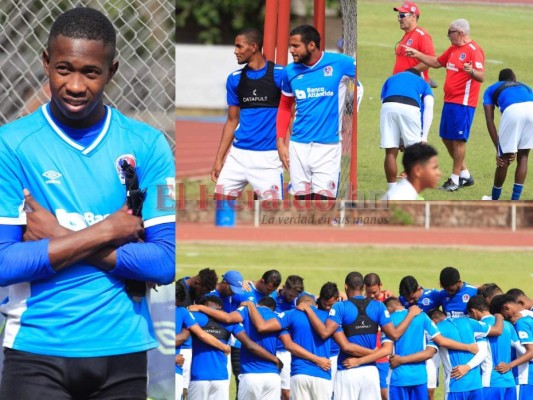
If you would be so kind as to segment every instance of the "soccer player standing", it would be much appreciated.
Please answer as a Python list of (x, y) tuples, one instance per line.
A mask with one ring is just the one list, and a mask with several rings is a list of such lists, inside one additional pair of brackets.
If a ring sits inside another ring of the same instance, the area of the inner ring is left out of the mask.
[(480, 46), (470, 38), (470, 24), (464, 19), (457, 19), (450, 24), (447, 35), (452, 45), (438, 57), (430, 56), (406, 45), (405, 52), (407, 56), (415, 58), (433, 68), (446, 67), (446, 75), (444, 87), (444, 100), (440, 128), (440, 135), (453, 161), (453, 170), (451, 176), (441, 188), (447, 191), (455, 191), (462, 187), (473, 186), (474, 180), (467, 168), (465, 161), (466, 155), (466, 144), (468, 140), (479, 95), (481, 84), (484, 79), (484, 53)]
[[(0, 259), (3, 266), (0, 276), (0, 286), (10, 285), (9, 303), (2, 305), (2, 312), (8, 316), (4, 344), (6, 357), (0, 390), (0, 398), (26, 400), (38, 397), (52, 399), (66, 397), (115, 397), (144, 400), (147, 396), (147, 350), (158, 347), (145, 296), (130, 296), (125, 289), (125, 279), (169, 283), (175, 279), (175, 215), (168, 182), (174, 182), (175, 171), (172, 154), (164, 135), (147, 125), (126, 117), (116, 110), (103, 104), (104, 89), (119, 68), (115, 59), (116, 35), (111, 22), (97, 10), (79, 7), (61, 14), (52, 25), (43, 59), (45, 73), (49, 79), (52, 100), (33, 113), (0, 129), (0, 189)], [(141, 219), (126, 208), (125, 176), (122, 172), (125, 163), (134, 168), (141, 188), (146, 189)], [(166, 200), (166, 207), (161, 207), (160, 200)]]
[(262, 53), (263, 37), (261, 32), (255, 29), (249, 28), (241, 31), (235, 38), (235, 54), (240, 65), (246, 64), (245, 67), (229, 75), (226, 86), (227, 92), (228, 114), (211, 174), (212, 179), (216, 184), (215, 193), (216, 197), (237, 198), (248, 183), (252, 186), (258, 199), (270, 198), (279, 200), (283, 198), (283, 169), (276, 148), (275, 122), (281, 93), (281, 77), (282, 67), (266, 60)]
[[(277, 145), (279, 154), (284, 167), (290, 171), (291, 190), (297, 199), (313, 198), (324, 199), (335, 199), (337, 195), (341, 162), (341, 143), (342, 115), (347, 84), (351, 80), (355, 79), (355, 59), (346, 55), (320, 51), (320, 34), (313, 26), (302, 25), (293, 29), (290, 33), (289, 45), (294, 61), (283, 70), (282, 94), (276, 123)], [(296, 102), (295, 115), (289, 145), (285, 144), (291, 117), (291, 107)]]

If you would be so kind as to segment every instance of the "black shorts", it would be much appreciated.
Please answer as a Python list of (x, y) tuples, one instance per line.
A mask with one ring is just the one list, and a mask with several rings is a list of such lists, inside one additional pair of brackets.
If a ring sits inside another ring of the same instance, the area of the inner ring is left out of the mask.
[(147, 400), (147, 352), (111, 356), (84, 358), (72, 358), (40, 355), (4, 348), (4, 364), (0, 386), (0, 399), (27, 400), (83, 400), (87, 399), (112, 400)]

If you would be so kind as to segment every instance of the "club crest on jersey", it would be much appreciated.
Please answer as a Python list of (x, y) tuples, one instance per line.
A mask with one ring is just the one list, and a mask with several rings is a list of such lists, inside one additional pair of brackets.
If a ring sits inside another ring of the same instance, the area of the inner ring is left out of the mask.
[(463, 61), (464, 61), (466, 57), (466, 53), (461, 53), (459, 57), (460, 60)]
[(463, 302), (465, 302), (465, 303), (469, 301), (470, 297), (468, 294), (464, 294), (462, 297)]
[(45, 172), (41, 175), (48, 179), (44, 182), (47, 184), (61, 184), (61, 182), (57, 179), (59, 178), (63, 175), (62, 174), (58, 172), (53, 170), (50, 170)]
[(328, 184), (328, 188), (332, 190), (334, 190), (336, 187), (336, 183), (334, 181), (330, 181)]
[(333, 67), (329, 66), (326, 66), (323, 71), (324, 71), (324, 75), (325, 77), (330, 76), (334, 75), (333, 74)]
[(426, 297), (426, 298), (423, 299), (422, 302), (423, 305), (426, 306), (430, 305), (430, 299)]
[(411, 38), (410, 37), (406, 43), (407, 46), (411, 46), (412, 42), (413, 44), (413, 39)]
[(125, 177), (121, 167), (123, 161), (127, 161), (127, 162), (131, 167), (135, 168), (136, 166), (136, 161), (135, 157), (131, 154), (126, 154), (119, 156), (115, 161), (115, 165), (121, 184), (125, 184)]

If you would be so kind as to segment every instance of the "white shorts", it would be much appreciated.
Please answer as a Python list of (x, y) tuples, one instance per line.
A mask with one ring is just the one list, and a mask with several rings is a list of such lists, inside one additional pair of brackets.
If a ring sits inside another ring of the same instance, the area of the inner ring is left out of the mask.
[(338, 360), (338, 355), (336, 355), (330, 357), (331, 365), (331, 377), (332, 387), (334, 384), (338, 366), (337, 364)]
[(357, 86), (357, 112), (359, 112), (359, 108), (362, 101), (364, 92), (364, 88), (361, 82), (359, 82), (359, 86)]
[(256, 151), (240, 149), (232, 146), (227, 156), (217, 181), (214, 193), (239, 197), (242, 191), (248, 183), (250, 184), (260, 200), (265, 199), (283, 199), (283, 168), (277, 150), (267, 151)]
[(335, 400), (377, 400), (381, 399), (381, 396), (378, 369), (374, 366), (365, 366), (363, 367), (353, 368), (346, 370), (341, 370), (337, 371), (336, 378), (334, 386)]
[(277, 351), (276, 356), (281, 360), (283, 364), (283, 368), (280, 372), (281, 384), (281, 389), (286, 390), (290, 390), (290, 385), (291, 363), (291, 353), (288, 351)]
[(438, 384), (438, 378), (440, 365), (441, 361), (439, 352), (436, 352), (434, 356), (430, 359), (426, 360), (426, 368), (428, 379), (427, 385), (428, 389), (433, 389), (437, 388)]
[(184, 363), (182, 367), (183, 371), (183, 387), (184, 389), (188, 389), (190, 380), (191, 364), (192, 358), (192, 349), (182, 349), (181, 348), (180, 353), (184, 358)]
[(389, 102), (382, 104), (380, 115), (381, 148), (399, 148), (401, 142), (406, 147), (410, 146), (421, 141), (422, 136), (421, 117), (420, 108), (400, 103)]
[(229, 380), (220, 380), (204, 381), (200, 380), (198, 381), (190, 381), (187, 398), (189, 400), (229, 400)]
[(175, 398), (176, 400), (180, 400), (182, 399), (183, 391), (183, 376), (180, 374), (176, 373), (175, 376)]
[(240, 374), (239, 377), (238, 400), (279, 400), (281, 391), (281, 379), (279, 374), (271, 373), (248, 373), (244, 374)]
[(333, 144), (307, 143), (301, 143), (290, 141), (289, 148), (291, 191), (292, 195), (304, 195), (312, 193), (320, 194), (329, 197), (336, 198), (340, 179), (340, 173), (342, 146), (340, 142)]
[(516, 153), (518, 149), (529, 149), (533, 148), (533, 102), (525, 102), (523, 103), (515, 103), (506, 108), (503, 113), (500, 121), (499, 130), (499, 144), (498, 153), (499, 155), (511, 153)]
[(332, 393), (332, 387), (331, 380), (307, 375), (300, 374), (291, 376), (291, 385), (290, 390), (292, 399), (305, 400), (327, 400), (331, 399)]

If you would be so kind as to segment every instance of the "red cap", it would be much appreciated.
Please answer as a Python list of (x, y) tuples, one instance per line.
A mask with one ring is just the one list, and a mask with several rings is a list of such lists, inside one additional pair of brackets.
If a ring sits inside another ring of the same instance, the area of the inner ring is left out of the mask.
[(410, 13), (414, 14), (418, 16), (420, 15), (420, 11), (416, 3), (410, 1), (406, 1), (399, 7), (394, 8), (394, 11), (396, 11), (404, 13)]

